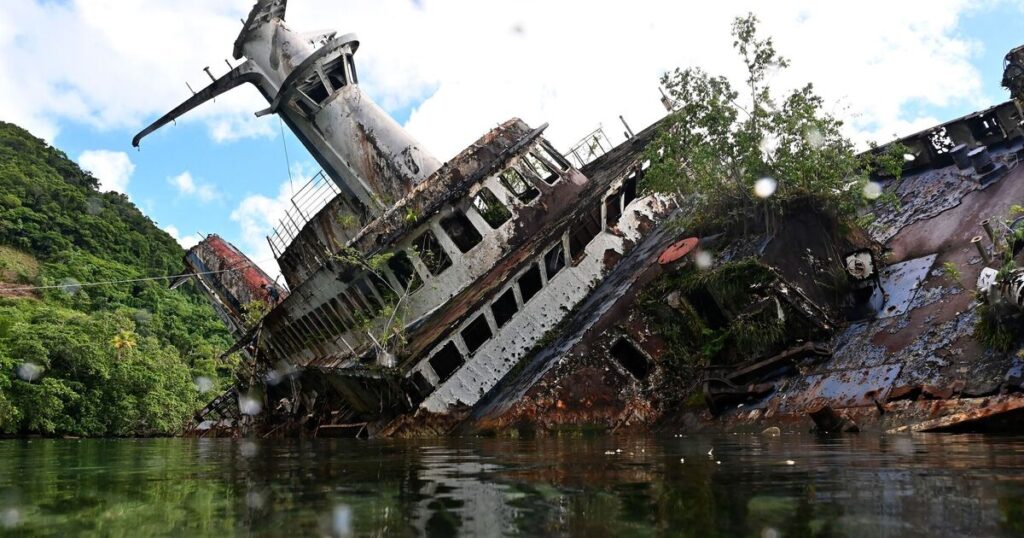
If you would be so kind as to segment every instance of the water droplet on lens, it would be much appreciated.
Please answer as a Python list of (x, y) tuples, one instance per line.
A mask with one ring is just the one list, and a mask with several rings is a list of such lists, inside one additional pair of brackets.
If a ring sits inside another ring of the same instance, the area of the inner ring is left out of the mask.
[(695, 263), (698, 269), (703, 270), (710, 269), (713, 263), (713, 259), (711, 255), (706, 251), (700, 251), (695, 254)]
[(82, 287), (80, 282), (73, 278), (64, 278), (60, 283), (60, 290), (70, 295), (73, 295), (81, 291)]
[(258, 451), (258, 447), (256, 443), (250, 440), (246, 440), (241, 442), (239, 446), (239, 452), (243, 457), (250, 458), (256, 455)]
[(195, 385), (197, 389), (201, 394), (205, 394), (212, 391), (214, 387), (214, 382), (210, 378), (206, 377), (197, 377), (194, 381)]
[(17, 374), (20, 379), (27, 382), (33, 382), (40, 378), (44, 372), (44, 368), (41, 366), (30, 362), (26, 362), (17, 367)]
[(334, 507), (332, 521), (332, 528), (335, 536), (342, 537), (347, 537), (352, 535), (352, 509), (346, 505), (338, 505)]
[(14, 507), (8, 507), (0, 511), (0, 526), (7, 529), (11, 529), (19, 525), (21, 518), (20, 511)]
[(266, 504), (266, 495), (262, 492), (255, 489), (250, 489), (246, 495), (246, 504), (250, 509), (258, 511), (263, 509)]
[(767, 527), (762, 530), (761, 534), (761, 538), (779, 538), (780, 534), (775, 528)]
[(242, 414), (250, 416), (254, 416), (260, 414), (262, 410), (262, 405), (261, 400), (251, 394), (239, 396), (239, 409)]
[(824, 142), (824, 137), (820, 130), (814, 127), (810, 127), (805, 132), (805, 139), (808, 144), (815, 148), (818, 148), (822, 146)]
[(768, 198), (775, 194), (778, 184), (776, 180), (769, 177), (765, 177), (756, 181), (754, 187), (754, 192), (757, 197), (764, 199)]
[(873, 181), (869, 181), (864, 187), (863, 192), (863, 196), (869, 200), (875, 200), (881, 196), (883, 190), (881, 184)]

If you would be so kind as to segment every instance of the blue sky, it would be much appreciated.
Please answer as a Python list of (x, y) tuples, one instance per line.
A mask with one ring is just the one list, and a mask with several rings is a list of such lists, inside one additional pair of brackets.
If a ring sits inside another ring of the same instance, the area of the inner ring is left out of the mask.
[[(855, 8), (801, 0), (781, 1), (763, 13), (763, 3), (741, 0), (691, 6), (639, 0), (623, 11), (621, 3), (460, 0), (292, 0), (287, 21), (299, 30), (335, 28), (343, 33), (357, 31), (364, 40), (356, 59), (364, 89), (443, 161), (494, 125), (516, 114), (532, 124), (550, 121), (549, 137), (562, 148), (600, 124), (619, 140), (621, 113), (638, 129), (658, 118), (657, 77), (671, 67), (695, 64), (733, 76), (740, 69), (729, 50), (728, 20), (753, 9), (795, 66), (781, 83), (813, 81), (841, 117), (849, 116), (851, 137), (883, 141), (1006, 99), (999, 85), (1005, 52), (1024, 41), (1024, 10), (1020, 1), (868, 2)], [(287, 198), (288, 170), (277, 118), (253, 119), (262, 102), (250, 88), (219, 100), (145, 140), (140, 152), (130, 147), (133, 133), (189, 96), (185, 81), (197, 89), (204, 84), (206, 64), (218, 75), (251, 0), (24, 0), (0, 5), (0, 119), (25, 125), (75, 159), (92, 150), (125, 154), (133, 166), (125, 191), (161, 227), (173, 226), (180, 236), (219, 233), (263, 263), (269, 254), (259, 239)], [(317, 170), (297, 140), (285, 132), (297, 188)], [(185, 172), (192, 178), (191, 190), (171, 181)]]

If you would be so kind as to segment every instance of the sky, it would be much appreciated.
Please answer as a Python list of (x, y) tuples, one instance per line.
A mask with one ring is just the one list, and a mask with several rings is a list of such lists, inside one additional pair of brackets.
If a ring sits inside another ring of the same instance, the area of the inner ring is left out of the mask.
[[(563, 151), (598, 126), (616, 143), (622, 140), (621, 114), (636, 132), (663, 116), (657, 82), (664, 71), (693, 65), (739, 81), (742, 67), (731, 46), (730, 20), (752, 11), (792, 66), (772, 80), (781, 89), (812, 82), (856, 142), (885, 142), (1008, 99), (999, 84), (1005, 52), (1024, 41), (1024, 0), (919, 0), (840, 2), (805, 0), (633, 1), (582, 0), (291, 0), (286, 20), (293, 29), (307, 31), (331, 29), (360, 35), (356, 64), (363, 89), (441, 161), (447, 160), (495, 125), (517, 116), (531, 125), (550, 124), (545, 136)], [(140, 151), (131, 147), (132, 135), (209, 82), (203, 67), (220, 76), (252, 0), (5, 0), (0, 3), (0, 120), (17, 123), (59, 148), (100, 179), (103, 189), (125, 193), (150, 217), (187, 247), (214, 232), (230, 240), (273, 275), (278, 271), (265, 238), (287, 206), (292, 193), (318, 171), (313, 159), (275, 117), (254, 118), (267, 104), (254, 88), (244, 86), (207, 104), (143, 141)]]

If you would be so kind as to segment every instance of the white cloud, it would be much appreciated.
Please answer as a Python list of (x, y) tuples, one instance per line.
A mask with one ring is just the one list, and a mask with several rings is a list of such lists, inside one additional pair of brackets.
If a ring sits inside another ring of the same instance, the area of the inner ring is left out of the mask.
[(189, 249), (199, 243), (203, 238), (198, 233), (184, 236), (180, 232), (176, 226), (171, 225), (164, 228), (164, 231), (171, 235), (185, 250)]
[[(619, 139), (621, 113), (638, 129), (661, 115), (656, 86), (659, 74), (676, 66), (701, 65), (710, 71), (736, 75), (739, 69), (728, 33), (731, 18), (753, 10), (761, 15), (765, 32), (774, 36), (781, 51), (793, 60), (794, 68), (781, 82), (814, 81), (827, 100), (841, 102), (851, 117), (851, 134), (887, 132), (916, 120), (907, 104), (980, 106), (985, 99), (1003, 98), (996, 81), (982, 81), (970, 62), (980, 45), (961, 36), (958, 23), (973, 10), (990, 8), (1000, 1), (938, 0), (887, 1), (865, 0), (854, 10), (843, 4), (798, 0), (783, 0), (768, 7), (755, 0), (727, 0), (705, 4), (697, 11), (685, 2), (635, 0), (625, 10), (619, 2), (584, 0), (503, 2), (498, 0), (409, 1), (351, 0), (342, 6), (335, 0), (291, 1), (288, 23), (300, 31), (332, 26), (342, 32), (359, 32), (363, 45), (357, 56), (363, 86), (383, 107), (401, 109), (428, 97), (413, 115), (408, 128), (442, 158), (449, 157), (497, 123), (518, 115), (532, 124), (551, 122), (549, 136), (563, 148), (600, 123)], [(197, 89), (208, 83), (203, 66), (223, 74), (232, 41), (253, 0), (134, 0), (76, 0), (55, 3), (36, 0), (0, 4), (0, 117), (24, 124), (51, 140), (64, 120), (81, 121), (103, 129), (136, 129), (188, 97), (185, 81)], [(271, 118), (255, 119), (251, 113), (266, 106), (255, 88), (239, 89), (193, 111), (183, 120), (205, 122), (212, 139), (224, 142), (252, 136), (275, 136)]]
[[(702, 4), (698, 11), (690, 3), (636, 0), (627, 5), (609, 0), (516, 1), (482, 0), (292, 0), (288, 13), (289, 25), (298, 30), (333, 28), (343, 33), (358, 32), (362, 45), (355, 60), (365, 92), (388, 110), (415, 106), (406, 128), (444, 161), (495, 125), (515, 115), (536, 126), (549, 121), (548, 138), (563, 149), (600, 124), (614, 140), (621, 140), (620, 113), (636, 132), (662, 116), (657, 80), (666, 70), (694, 65), (738, 79), (742, 66), (731, 47), (731, 19), (754, 10), (762, 19), (762, 32), (774, 36), (779, 52), (791, 59), (794, 67), (778, 76), (777, 84), (791, 88), (809, 81), (847, 123), (848, 133), (858, 140), (887, 140), (939, 122), (935, 109), (971, 111), (1006, 97), (997, 80), (984, 80), (971, 62), (980, 55), (981, 44), (965, 37), (960, 26), (967, 15), (1013, 0), (949, 0), (863, 1), (853, 10), (847, 4), (809, 0), (779, 0), (768, 5), (756, 0), (727, 0)], [(239, 23), (255, 0), (69, 0), (65, 2), (29, 0), (0, 3), (0, 118), (21, 123), (52, 141), (67, 120), (105, 129), (136, 130), (189, 97), (185, 82), (198, 89), (209, 83), (204, 66), (222, 75)], [(252, 117), (267, 104), (254, 88), (244, 86), (190, 113), (182, 121), (204, 124), (212, 140), (222, 142), (275, 135), (277, 119)], [(243, 232), (242, 246), (258, 261), (272, 257), (263, 237), (287, 204), (281, 192), (248, 196), (231, 215)], [(173, 136), (171, 125), (158, 136)]]
[(127, 193), (127, 187), (136, 167), (126, 153), (106, 150), (89, 150), (83, 152), (79, 157), (78, 161), (80, 166), (94, 175), (99, 181), (101, 191), (114, 191), (122, 193)]
[(178, 193), (184, 196), (193, 197), (204, 203), (210, 202), (220, 198), (220, 194), (214, 186), (204, 182), (197, 182), (193, 177), (190, 172), (186, 171), (179, 175), (169, 178), (168, 182), (177, 189)]
[[(279, 275), (280, 271), (267, 240), (284, 217), (286, 212), (291, 206), (291, 200), (294, 193), (293, 188), (298, 188), (302, 186), (289, 180), (282, 182), (275, 196), (271, 197), (260, 194), (252, 194), (244, 198), (230, 215), (230, 219), (238, 224), (241, 244), (237, 246), (246, 252), (250, 258), (274, 279)], [(299, 162), (292, 165), (291, 175), (295, 178), (308, 178), (314, 175), (316, 168), (310, 163)]]

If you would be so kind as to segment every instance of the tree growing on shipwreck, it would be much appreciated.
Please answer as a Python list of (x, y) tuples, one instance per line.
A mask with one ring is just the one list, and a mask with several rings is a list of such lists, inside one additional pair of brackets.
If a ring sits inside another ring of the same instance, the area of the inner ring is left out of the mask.
[[(842, 132), (843, 123), (824, 110), (824, 101), (809, 84), (784, 93), (771, 85), (774, 75), (790, 65), (777, 51), (771, 38), (759, 36), (757, 18), (751, 14), (733, 21), (733, 45), (745, 67), (744, 86), (737, 88), (727, 79), (694, 67), (665, 74), (662, 81), (670, 111), (656, 140), (647, 148), (651, 166), (643, 180), (645, 190), (673, 195), (679, 210), (674, 225), (701, 240), (694, 263), (683, 263), (654, 282), (641, 299), (640, 308), (651, 316), (668, 345), (666, 358), (689, 384), (666, 379), (664, 397), (685, 397), (688, 391), (670, 390), (704, 380), (706, 400), (712, 394), (757, 395), (755, 386), (736, 387), (725, 374), (714, 374), (714, 367), (733, 367), (746, 360), (765, 359), (831, 331), (841, 319), (859, 315), (871, 292), (861, 282), (877, 276), (873, 265), (881, 249), (861, 228), (872, 216), (864, 212), (868, 201), (877, 199), (882, 190), (870, 180), (873, 174), (898, 177), (904, 164), (900, 146), (861, 154)], [(805, 353), (828, 354), (828, 350), (804, 346)], [(698, 376), (694, 368), (710, 368), (713, 372)], [(708, 387), (708, 379), (718, 379), (720, 387)]]

